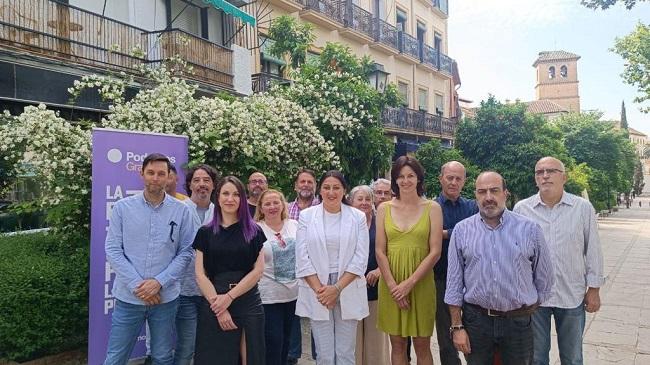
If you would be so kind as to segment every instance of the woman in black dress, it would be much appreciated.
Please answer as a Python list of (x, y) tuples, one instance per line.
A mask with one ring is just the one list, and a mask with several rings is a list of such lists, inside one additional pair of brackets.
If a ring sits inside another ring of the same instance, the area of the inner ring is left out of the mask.
[[(199, 229), (193, 244), (196, 251), (195, 270), (198, 284), (204, 298), (199, 310), (194, 361), (195, 365), (211, 365), (215, 364), (236, 365), (240, 362), (246, 365), (265, 365), (264, 313), (257, 285), (264, 269), (264, 258), (260, 253), (266, 238), (261, 228), (254, 222), (248, 210), (244, 187), (240, 180), (233, 176), (227, 176), (220, 181), (216, 188), (217, 196), (213, 222)], [(241, 344), (245, 344), (245, 351), (240, 351)]]

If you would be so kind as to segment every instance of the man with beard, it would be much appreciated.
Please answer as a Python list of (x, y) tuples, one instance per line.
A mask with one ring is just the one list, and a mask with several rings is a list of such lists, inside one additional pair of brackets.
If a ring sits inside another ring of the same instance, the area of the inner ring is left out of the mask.
[(268, 190), (268, 184), (266, 176), (260, 172), (254, 172), (249, 176), (248, 181), (247, 188), (248, 196), (247, 198), (248, 206), (251, 216), (254, 217), (258, 202), (259, 198), (264, 191)]
[(549, 353), (551, 345), (551, 317), (554, 317), (560, 358), (563, 365), (583, 365), (582, 341), (585, 324), (585, 311), (591, 313), (598, 311), (600, 307), (599, 288), (604, 284), (603, 271), (603, 259), (599, 237), (595, 211), (589, 201), (564, 191), (564, 185), (567, 180), (564, 164), (558, 159), (551, 157), (545, 157), (537, 161), (534, 172), (539, 193), (517, 203), (513, 210), (530, 218), (541, 225), (546, 240), (552, 253), (554, 271), (556, 276), (556, 283), (549, 299), (544, 301), (533, 316), (534, 344), (534, 365), (549, 365)]
[[(316, 185), (316, 177), (314, 171), (307, 169), (300, 169), (296, 175), (294, 183), (294, 189), (297, 194), (296, 199), (292, 202), (288, 204), (288, 214), (290, 219), (298, 220), (300, 212), (304, 209), (319, 204), (319, 200), (315, 197)], [(300, 320), (300, 316), (295, 316), (293, 322), (290, 340), (288, 358), (288, 365), (296, 364), (302, 353), (302, 340)], [(312, 339), (312, 358), (316, 358)]]
[[(198, 312), (202, 297), (196, 281), (194, 262), (194, 255), (192, 260), (185, 270), (181, 279), (181, 289), (176, 317), (176, 349), (174, 357), (174, 365), (189, 365), (193, 358), (196, 333)], [(189, 207), (192, 218), (192, 227), (193, 237), (201, 226), (208, 224), (213, 220), (214, 206), (212, 199), (213, 192), (217, 181), (218, 175), (216, 170), (210, 166), (204, 164), (200, 164), (188, 170), (186, 176), (185, 188), (190, 194), (189, 199), (182, 201)]]
[(449, 306), (451, 317), (450, 335), (456, 349), (464, 353), (468, 365), (492, 364), (495, 346), (499, 347), (503, 365), (531, 365), (533, 357), (533, 333), (531, 317), (539, 305), (550, 297), (554, 279), (550, 255), (540, 226), (528, 218), (507, 210), (505, 206), (508, 194), (505, 179), (496, 172), (488, 171), (478, 175), (475, 186), (475, 195), (480, 212), (460, 222), (453, 231), (449, 247), (448, 260), (447, 287), (445, 301)]
[(180, 278), (192, 257), (191, 244), (194, 238), (189, 207), (164, 192), (171, 165), (167, 157), (159, 153), (153, 153), (144, 158), (141, 173), (144, 184), (144, 192), (118, 200), (112, 210), (105, 246), (106, 256), (116, 275), (112, 290), (116, 301), (108, 343), (105, 365), (126, 365), (142, 326), (146, 320), (150, 328), (151, 344), (151, 356), (154, 364), (171, 365), (173, 360), (173, 324), (177, 309), (180, 290)]

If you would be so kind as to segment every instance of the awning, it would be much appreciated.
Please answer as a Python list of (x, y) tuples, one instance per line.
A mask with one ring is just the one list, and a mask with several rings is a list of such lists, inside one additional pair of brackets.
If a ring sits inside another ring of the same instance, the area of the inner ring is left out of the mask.
[(256, 18), (253, 16), (243, 11), (237, 7), (231, 4), (225, 0), (203, 0), (205, 3), (213, 5), (214, 7), (223, 11), (226, 13), (238, 18), (254, 27), (256, 23)]

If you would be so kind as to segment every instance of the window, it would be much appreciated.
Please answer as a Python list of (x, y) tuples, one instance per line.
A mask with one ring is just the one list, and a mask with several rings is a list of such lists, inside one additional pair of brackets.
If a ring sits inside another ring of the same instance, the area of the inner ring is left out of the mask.
[(435, 96), (435, 113), (440, 116), (444, 116), (444, 95), (436, 93)]
[(398, 31), (406, 32), (407, 27), (406, 22), (407, 24), (407, 17), (406, 12), (398, 8), (397, 7), (396, 14), (396, 26), (398, 29)]
[(374, 0), (373, 2), (374, 6), (374, 10), (373, 14), (377, 14), (380, 20), (382, 20), (386, 21), (386, 11), (385, 0)]
[(562, 78), (566, 78), (568, 73), (567, 67), (566, 65), (562, 65), (560, 69), (560, 74)]
[(434, 32), (434, 47), (437, 51), (442, 52), (442, 34), (438, 32)]
[(417, 23), (417, 38), (420, 43), (423, 44), (426, 42), (426, 25), (419, 21)]
[(408, 107), (409, 103), (409, 84), (401, 81), (398, 81), (398, 92), (402, 100), (402, 104), (407, 107)]
[(419, 90), (418, 88), (418, 106), (419, 110), (424, 111), (428, 111), (428, 90), (420, 88)]
[(549, 79), (551, 79), (555, 78), (555, 68), (554, 66), (550, 66), (548, 70), (548, 75)]
[(261, 35), (259, 37), (260, 48), (261, 54), (260, 53), (261, 69), (262, 72), (280, 76), (282, 75), (282, 68), (285, 64), (284, 60), (275, 57), (271, 55), (268, 51), (269, 47), (273, 44), (273, 40)]

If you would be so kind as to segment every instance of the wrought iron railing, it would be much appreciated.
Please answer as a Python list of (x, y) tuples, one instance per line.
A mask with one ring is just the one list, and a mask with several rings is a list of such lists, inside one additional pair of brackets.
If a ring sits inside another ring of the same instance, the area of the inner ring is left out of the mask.
[(285, 79), (277, 75), (266, 73), (258, 73), (252, 75), (252, 92), (257, 93), (265, 92), (270, 90), (272, 86), (277, 85), (281, 85), (290, 84), (291, 80)]
[(452, 65), (453, 61), (450, 57), (446, 56), (448, 55), (440, 54), (440, 65), (439, 70), (450, 75), (452, 74)]
[(345, 0), (300, 0), (300, 3), (304, 5), (306, 10), (312, 10), (316, 11), (325, 15), (329, 18), (341, 23), (342, 25), (344, 22), (344, 14)]
[(414, 37), (404, 32), (400, 32), (400, 52), (411, 56), (417, 59), (420, 59), (420, 42)]
[(391, 47), (397, 50), (399, 49), (399, 32), (397, 28), (382, 20), (376, 19), (375, 22), (376, 25), (375, 30), (375, 41), (376, 41)]
[(426, 64), (436, 69), (439, 69), (438, 55), (439, 55), (436, 49), (432, 47), (427, 45), (423, 45), (422, 50), (422, 63)]
[(233, 86), (232, 63), (232, 50), (198, 37), (192, 34), (179, 29), (171, 29), (169, 30), (152, 32), (148, 33), (151, 42), (154, 46), (150, 48), (148, 58), (150, 62), (158, 63), (177, 55), (178, 55), (193, 68), (193, 74), (185, 76), (190, 78), (217, 84), (224, 86)]
[(0, 44), (6, 47), (13, 48), (50, 58), (104, 68), (132, 71), (139, 65), (145, 63), (158, 63), (177, 54), (194, 68), (194, 74), (184, 76), (200, 81), (232, 87), (232, 51), (206, 40), (176, 29), (152, 32), (73, 6), (53, 0), (0, 0)]
[(147, 39), (142, 37), (142, 29), (72, 6), (49, 0), (0, 0), (0, 42), (6, 46), (53, 58), (96, 66), (110, 66), (122, 69), (131, 69), (144, 62), (145, 58), (131, 55), (131, 51), (135, 49), (144, 50), (148, 48)]
[(355, 5), (350, 2), (345, 8), (345, 25), (348, 27), (366, 35), (370, 37), (374, 37), (373, 26), (373, 15), (369, 12), (356, 5)]
[(453, 138), (456, 127), (456, 122), (447, 118), (432, 114), (402, 107), (398, 108), (387, 107), (382, 110), (382, 123), (384, 127), (410, 134), (419, 134), (433, 136), (438, 136), (444, 138)]

